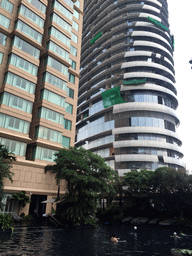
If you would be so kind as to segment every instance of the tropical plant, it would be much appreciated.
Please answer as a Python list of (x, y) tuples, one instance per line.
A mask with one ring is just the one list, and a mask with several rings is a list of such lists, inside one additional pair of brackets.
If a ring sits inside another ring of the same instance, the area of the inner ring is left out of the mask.
[(26, 196), (26, 192), (24, 191), (19, 191), (19, 192), (12, 195), (11, 200), (14, 200), (19, 202), (18, 215), (20, 211), (20, 208), (21, 206), (24, 207), (26, 206), (26, 204), (30, 203), (30, 199), (29, 196)]
[(50, 170), (56, 174), (56, 179), (59, 185), (60, 180), (62, 179), (66, 180), (67, 186), (67, 194), (65, 195), (63, 205), (65, 205), (63, 215), (74, 224), (79, 223), (83, 224), (89, 222), (90, 216), (95, 214), (97, 205), (97, 200), (101, 194), (104, 195), (115, 194), (114, 184), (118, 177), (117, 173), (105, 164), (105, 160), (101, 156), (94, 154), (90, 151), (83, 148), (70, 147), (69, 149), (62, 148), (56, 155), (55, 162), (56, 164), (52, 166), (47, 166), (45, 170)]
[(15, 173), (11, 172), (12, 162), (16, 160), (13, 153), (9, 152), (7, 148), (3, 145), (0, 144), (0, 208), (1, 210), (3, 208), (3, 204), (1, 202), (3, 195), (3, 181), (6, 177), (7, 178), (12, 182), (12, 177), (14, 174)]
[(12, 233), (14, 228), (13, 225), (13, 220), (11, 215), (9, 214), (0, 214), (0, 226), (3, 231), (5, 231), (5, 229), (11, 229), (12, 231)]

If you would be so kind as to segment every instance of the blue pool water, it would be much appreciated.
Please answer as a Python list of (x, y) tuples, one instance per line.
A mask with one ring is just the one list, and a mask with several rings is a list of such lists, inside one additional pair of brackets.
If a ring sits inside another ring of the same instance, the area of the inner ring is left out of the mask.
[[(99, 225), (95, 228), (79, 227), (70, 230), (64, 229), (56, 229), (47, 227), (31, 228), (19, 228), (15, 229), (13, 234), (9, 234), (5, 233), (0, 235), (0, 255), (21, 255), (50, 256), (54, 255), (61, 256), (59, 255), (70, 256), (103, 256), (107, 255), (116, 256), (154, 256), (158, 255), (165, 256), (169, 256), (171, 248), (185, 248), (192, 249), (192, 237), (174, 238), (173, 235), (173, 231), (179, 233), (179, 231), (169, 227), (138, 227), (136, 231), (132, 226), (120, 225)], [(121, 240), (116, 244), (111, 243), (110, 238), (114, 232)], [(189, 231), (185, 233), (191, 234), (190, 233)]]

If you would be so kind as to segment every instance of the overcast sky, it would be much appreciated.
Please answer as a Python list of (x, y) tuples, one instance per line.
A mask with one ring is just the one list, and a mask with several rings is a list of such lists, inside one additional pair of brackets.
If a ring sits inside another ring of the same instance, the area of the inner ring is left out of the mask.
[(175, 37), (175, 47), (174, 56), (176, 76), (176, 87), (178, 95), (179, 106), (177, 110), (177, 114), (180, 121), (180, 125), (177, 129), (178, 134), (183, 143), (182, 147), (182, 151), (184, 154), (183, 162), (187, 163), (186, 164), (186, 168), (192, 173), (192, 113), (192, 70), (188, 60), (192, 59), (192, 0), (181, 0), (183, 1), (175, 0), (168, 0), (169, 16), (169, 20), (171, 32)]

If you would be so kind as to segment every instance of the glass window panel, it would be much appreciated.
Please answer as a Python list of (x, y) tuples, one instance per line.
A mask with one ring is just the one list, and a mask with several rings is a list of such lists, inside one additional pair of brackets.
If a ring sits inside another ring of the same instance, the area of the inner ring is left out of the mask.
[(25, 6), (21, 4), (19, 10), (19, 12), (29, 19), (42, 28), (44, 27), (44, 20), (40, 17)]
[(72, 18), (73, 14), (61, 4), (57, 1), (55, 1), (53, 5), (53, 6), (61, 12), (68, 18), (71, 20), (72, 20)]
[(14, 54), (11, 54), (9, 57), (9, 63), (21, 69), (22, 69), (27, 72), (35, 76), (37, 76), (38, 67), (31, 63)]
[(70, 103), (65, 103), (65, 111), (70, 114), (72, 114), (73, 110), (73, 105), (69, 104)]
[(57, 112), (44, 107), (42, 107), (38, 109), (38, 117), (40, 117), (46, 119), (50, 121), (52, 121), (59, 124), (63, 125), (63, 115)]
[(80, 8), (80, 4), (79, 0), (77, 0), (74, 4), (79, 8)]
[(46, 89), (45, 89), (41, 91), (41, 98), (45, 100), (49, 101), (62, 107), (65, 107), (65, 98), (48, 90)]
[(7, 36), (2, 33), (0, 33), (0, 44), (4, 46), (6, 45), (7, 37)]
[(69, 48), (70, 46), (70, 42), (71, 40), (66, 36), (60, 32), (60, 31), (53, 27), (52, 26), (49, 30), (49, 34), (54, 36), (55, 37), (63, 43), (67, 45)]
[(1, 0), (0, 6), (6, 10), (11, 13), (13, 12), (13, 8), (14, 6), (10, 1), (6, 0)]
[(74, 85), (75, 83), (75, 76), (70, 73), (69, 74), (69, 82), (73, 83)]
[(9, 29), (10, 23), (10, 19), (9, 19), (5, 16), (1, 14), (0, 15), (0, 25), (8, 29)]
[(20, 20), (19, 19), (16, 23), (16, 27), (14, 27), (30, 37), (37, 41), (39, 43), (43, 42), (42, 41), (42, 34), (41, 34), (35, 30), (31, 27), (26, 24)]
[(47, 59), (45, 59), (47, 65), (48, 65), (60, 72), (63, 73), (63, 74), (68, 76), (68, 67), (58, 61), (53, 58), (49, 56), (48, 55)]
[(73, 14), (76, 19), (79, 19), (79, 11), (78, 13), (75, 9)]
[(67, 96), (73, 99), (74, 97), (74, 90), (70, 88), (67, 88)]
[(71, 40), (76, 43), (78, 43), (78, 38), (75, 34), (71, 33)]
[(63, 136), (62, 137), (62, 146), (68, 148), (70, 147), (70, 138)]
[(73, 20), (72, 28), (73, 28), (77, 31), (79, 31), (79, 25), (74, 21)]
[(66, 2), (72, 9), (74, 6), (74, 2), (71, 0), (64, 0), (65, 4)]
[(20, 142), (4, 138), (0, 137), (0, 142), (3, 146), (4, 144), (6, 148), (10, 151), (16, 155), (25, 156), (27, 144), (25, 143)]
[(48, 128), (41, 126), (37, 127), (36, 128), (36, 137), (42, 138), (48, 140), (55, 141), (53, 142), (61, 143), (62, 141), (62, 133)]
[(4, 92), (2, 96), (2, 104), (4, 104), (11, 107), (24, 111), (28, 113), (32, 113), (32, 106), (33, 106), (32, 102), (26, 100), (12, 94), (5, 92)]
[(9, 129), (23, 133), (28, 134), (29, 130), (29, 127), (30, 123), (28, 122), (14, 117), (0, 113), (0, 127), (4, 128)]
[(46, 7), (43, 3), (38, 0), (27, 0), (27, 1), (37, 8), (39, 10), (44, 13), (46, 12)]
[(41, 160), (54, 162), (55, 157), (55, 153), (58, 152), (50, 149), (45, 148), (36, 146), (38, 147), (35, 148), (35, 152), (34, 157), (35, 159), (39, 159)]
[(56, 53), (66, 60), (69, 61), (69, 52), (68, 52), (53, 42), (51, 41), (50, 40), (47, 44), (47, 49), (48, 49)]
[(74, 55), (75, 56), (77, 56), (77, 49), (71, 45), (70, 46), (70, 53)]
[(68, 23), (55, 13), (54, 12), (51, 16), (51, 20), (55, 21), (55, 22), (68, 32), (71, 33), (71, 30), (72, 26)]
[(2, 64), (3, 59), (3, 55), (4, 55), (1, 51), (0, 54), (0, 64)]
[(71, 121), (64, 118), (64, 128), (68, 130), (71, 130), (71, 126), (72, 122)]
[(5, 80), (4, 82), (11, 85), (19, 88), (33, 94), (35, 93), (35, 86), (37, 86), (33, 83), (12, 73), (10, 72), (8, 72), (5, 76)]
[(71, 68), (75, 70), (76, 70), (76, 62), (70, 59), (69, 60), (70, 65), (71, 63)]
[(47, 72), (43, 74), (43, 81), (47, 82), (63, 90), (68, 92), (67, 83), (59, 78), (53, 75), (48, 72)]
[(40, 54), (40, 50), (39, 50), (35, 47), (25, 41), (20, 38), (16, 36), (15, 36), (13, 40), (13, 46), (14, 46), (29, 54), (38, 59), (39, 59)]

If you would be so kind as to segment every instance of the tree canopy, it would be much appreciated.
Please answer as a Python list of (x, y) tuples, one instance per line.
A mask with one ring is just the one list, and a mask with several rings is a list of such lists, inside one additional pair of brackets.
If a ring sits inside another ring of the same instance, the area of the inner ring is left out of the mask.
[[(7, 148), (3, 145), (0, 144), (0, 201), (1, 202), (3, 190), (3, 179), (6, 178), (7, 178), (12, 181), (12, 177), (14, 174), (15, 173), (11, 172), (12, 162), (16, 160), (16, 159), (13, 153), (9, 152)], [(3, 205), (0, 203), (0, 207), (1, 209)]]
[(118, 177), (115, 171), (106, 165), (105, 161), (100, 155), (94, 154), (90, 151), (83, 148), (71, 147), (68, 149), (63, 148), (55, 154), (55, 165), (46, 167), (46, 170), (51, 170), (52, 173), (55, 173), (58, 185), (61, 179), (66, 180), (67, 186), (67, 193), (64, 198), (64, 203), (68, 204), (66, 216), (74, 223), (85, 223), (88, 219), (90, 215), (94, 215), (96, 210), (96, 206), (97, 200), (101, 194), (111, 194), (115, 193), (114, 184)]

